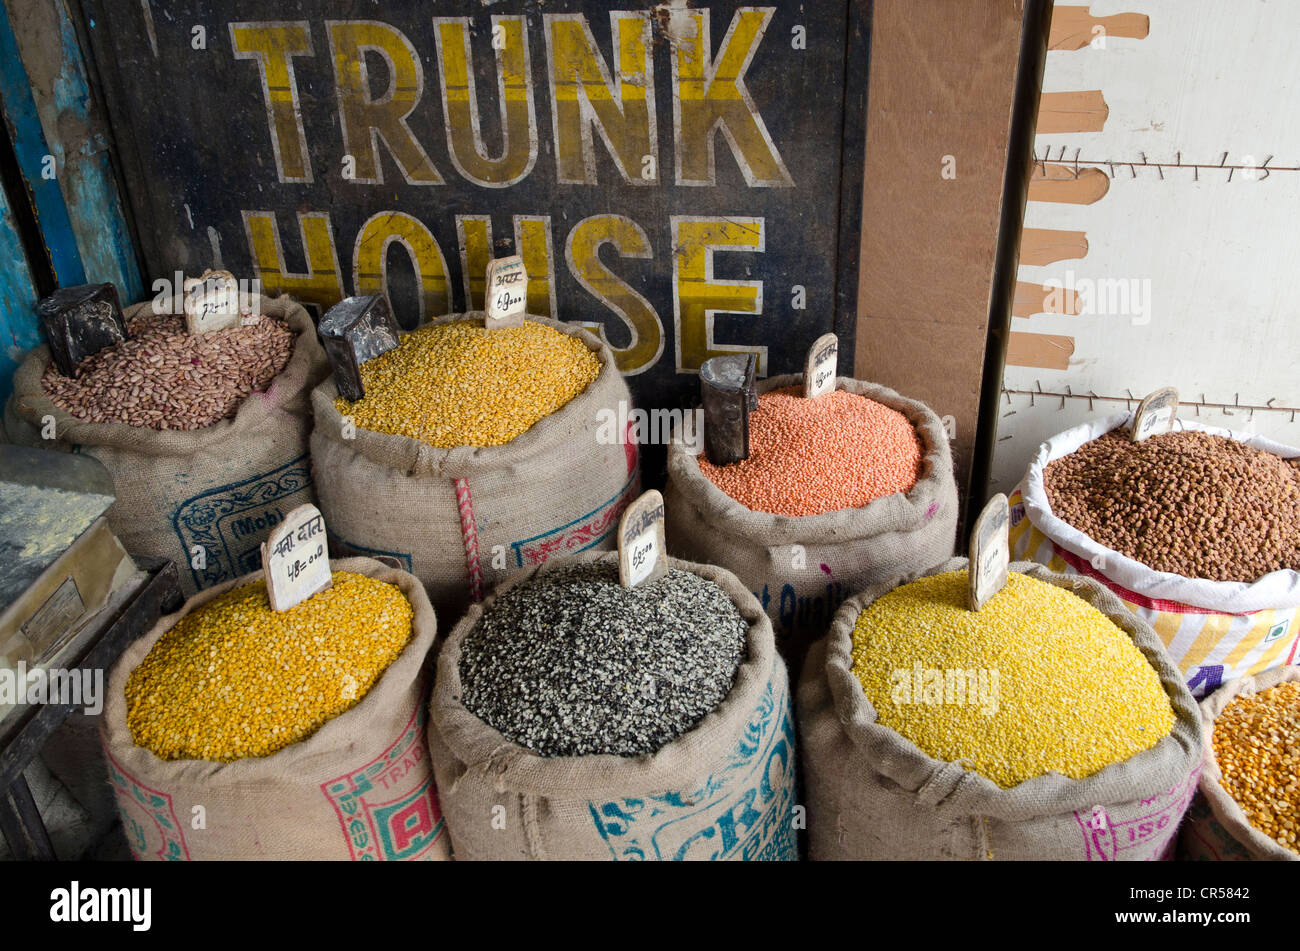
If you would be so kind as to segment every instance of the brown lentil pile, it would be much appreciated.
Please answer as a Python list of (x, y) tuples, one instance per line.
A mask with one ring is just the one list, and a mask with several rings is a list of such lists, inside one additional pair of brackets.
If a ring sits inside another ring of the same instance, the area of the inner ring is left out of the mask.
[(333, 585), (285, 612), (272, 611), (263, 581), (236, 587), (183, 618), (156, 642), (126, 682), (127, 720), (134, 742), (165, 760), (192, 759), (223, 761), (265, 756), (304, 739), (362, 699), (412, 637), (413, 610), (399, 587), (355, 573), (333, 572)]
[(338, 397), (335, 407), (365, 429), (410, 437), (439, 448), (499, 446), (509, 442), (581, 394), (600, 374), (601, 362), (582, 340), (531, 320), (516, 328), (485, 330), (481, 319), (434, 324), (404, 335), (398, 347), (361, 365), (365, 398), (354, 403)]
[(1214, 581), (1253, 582), (1269, 572), (1285, 569), (1300, 570), (1300, 474), (1280, 457), (1222, 436), (1196, 431), (1175, 431), (1132, 443), (1127, 428), (1112, 431), (1045, 467), (1045, 487), (1052, 512), (1102, 545), (1161, 572)]
[(55, 404), (82, 420), (95, 423), (116, 422), (158, 430), (197, 430), (234, 416), (242, 403), (252, 392), (265, 390), (289, 362), (297, 334), (284, 321), (265, 315), (247, 318), (248, 324), (206, 334), (189, 335), (182, 316), (145, 312), (128, 321), (128, 339), (87, 358), (78, 366), (75, 378), (63, 377), (51, 362), (42, 379), (43, 390)]
[(1241, 807), (1252, 825), (1290, 851), (1300, 854), (1300, 682), (1287, 682), (1257, 693), (1240, 695), (1227, 704), (1215, 722), (1212, 743), (1216, 760), (1221, 770), (1223, 787)]
[(1171, 732), (1176, 718), (1158, 675), (1128, 635), (1097, 608), (1064, 588), (1013, 571), (1004, 587), (977, 613), (967, 609), (968, 576), (961, 570), (921, 578), (883, 595), (859, 614), (852, 637), (852, 669), (876, 711), (880, 723), (895, 730), (933, 758), (965, 765), (1005, 788), (1053, 771), (1078, 780), (1155, 745)]

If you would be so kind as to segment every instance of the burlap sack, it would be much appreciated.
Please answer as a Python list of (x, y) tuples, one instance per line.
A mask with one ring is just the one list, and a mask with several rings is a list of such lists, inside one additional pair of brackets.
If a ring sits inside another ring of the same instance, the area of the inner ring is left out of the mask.
[[(314, 501), (307, 455), (310, 426), (309, 392), (329, 370), (309, 313), (291, 298), (253, 298), (254, 309), (286, 321), (298, 334), (290, 361), (265, 392), (247, 396), (234, 417), (195, 431), (161, 431), (115, 423), (86, 423), (52, 403), (40, 384), (51, 356), (45, 344), (30, 353), (17, 372), (4, 423), (11, 439), (17, 444), (87, 453), (102, 462), (113, 477), (117, 500), (107, 514), (110, 527), (132, 555), (165, 558), (176, 562), (185, 594), (246, 574), (260, 567), (260, 541), (295, 506)], [(56, 439), (43, 440), (40, 433), (47, 415), (54, 420)], [(128, 320), (152, 306), (147, 301), (125, 309)]]
[(497, 595), (559, 565), (591, 560), (613, 561), (617, 555), (592, 553), (518, 573), (457, 625), (441, 652), (431, 706), (428, 739), (457, 860), (795, 860), (795, 738), (786, 669), (774, 647), (770, 623), (751, 594), (727, 570), (670, 559), (669, 565), (696, 573), (722, 587), (750, 623), (748, 654), (726, 699), (691, 730), (651, 755), (629, 758), (607, 755), (542, 758), (511, 742), (462, 706), (459, 667), (462, 643)]
[[(892, 575), (926, 569), (953, 555), (959, 504), (948, 440), (942, 422), (927, 406), (876, 384), (839, 376), (836, 388), (867, 397), (904, 414), (916, 427), (924, 452), (920, 477), (911, 490), (875, 500), (865, 507), (794, 518), (752, 511), (720, 490), (699, 471), (698, 458), (679, 440), (668, 449), (668, 481), (665, 493), (668, 550), (677, 556), (729, 569), (754, 592), (772, 621), (781, 651), (796, 676), (808, 645), (825, 632), (839, 604), (855, 592)], [(802, 373), (772, 378), (759, 385), (760, 393), (802, 382)]]
[[(565, 406), (504, 446), (437, 449), (416, 439), (355, 428), (350, 439), (345, 437), (344, 418), (333, 404), (338, 394), (332, 377), (319, 385), (311, 395), (316, 425), (311, 437), (312, 465), (321, 506), (336, 550), (392, 558), (423, 581), (438, 613), (445, 618), (457, 618), (471, 601), (512, 572), (555, 556), (613, 548), (619, 515), (640, 490), (636, 446), (602, 423), (602, 410), (617, 414), (620, 402), (630, 407), (630, 394), (608, 347), (582, 328), (543, 318), (527, 318), (582, 339), (603, 364), (597, 379)], [(472, 313), (439, 319), (444, 322), (482, 315)]]
[(310, 737), (269, 756), (224, 763), (199, 760), (164, 761), (134, 743), (126, 720), (125, 683), (156, 641), (180, 619), (236, 585), (260, 579), (260, 572), (207, 590), (188, 600), (179, 612), (165, 617), (125, 651), (110, 674), (100, 730), (110, 777), (131, 851), (137, 860), (400, 860), (449, 858), (448, 840), (433, 781), (425, 735), (426, 661), (436, 637), (435, 613), (416, 578), (367, 558), (333, 560), (332, 569), (359, 573), (399, 586), (414, 608), (412, 641), (355, 707), (329, 721)]
[(893, 577), (844, 602), (827, 636), (810, 649), (797, 697), (810, 859), (1088, 860), (1093, 861), (1164, 859), (1172, 854), (1176, 831), (1195, 790), (1202, 743), (1200, 721), (1194, 702), (1154, 632), (1093, 581), (1051, 573), (1037, 565), (1015, 562), (1011, 569), (1071, 590), (1106, 614), (1133, 639), (1160, 676), (1178, 717), (1172, 733), (1152, 748), (1079, 781), (1053, 773), (1004, 789), (974, 771), (929, 757), (895, 731), (877, 723), (875, 710), (851, 670), (851, 634), (859, 612), (881, 595), (917, 577), (964, 568), (967, 559), (954, 559), (929, 571)]
[(1257, 693), (1282, 683), (1300, 681), (1300, 667), (1292, 666), (1270, 670), (1255, 676), (1248, 676), (1229, 682), (1199, 704), (1204, 736), (1204, 758), (1198, 791), (1180, 835), (1179, 858), (1189, 860), (1230, 861), (1298, 861), (1300, 856), (1252, 826), (1241, 808), (1221, 784), (1222, 773), (1212, 748), (1214, 723), (1227, 704), (1239, 695)]
[[(1222, 683), (1300, 661), (1300, 571), (1279, 569), (1250, 583), (1209, 581), (1158, 571), (1102, 545), (1054, 514), (1045, 488), (1044, 471), (1047, 465), (1119, 426), (1131, 425), (1133, 413), (1121, 413), (1093, 420), (1058, 434), (1039, 447), (1020, 486), (1010, 497), (1012, 557), (1035, 561), (1055, 571), (1092, 577), (1116, 594), (1132, 612), (1158, 632), (1196, 699), (1210, 695)], [(1190, 420), (1176, 420), (1176, 429), (1206, 432), (1230, 438), (1289, 460), (1300, 456), (1300, 449), (1277, 443), (1257, 434), (1235, 432)]]

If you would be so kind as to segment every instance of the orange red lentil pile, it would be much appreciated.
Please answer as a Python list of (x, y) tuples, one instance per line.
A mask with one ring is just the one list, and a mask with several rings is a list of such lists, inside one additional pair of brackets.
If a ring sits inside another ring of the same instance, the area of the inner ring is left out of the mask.
[(722, 468), (699, 456), (700, 469), (720, 490), (753, 511), (796, 517), (865, 506), (880, 497), (910, 490), (917, 481), (924, 449), (913, 425), (905, 415), (863, 396), (840, 389), (813, 399), (803, 398), (801, 387), (787, 387), (760, 394), (758, 409), (750, 415), (750, 458)]

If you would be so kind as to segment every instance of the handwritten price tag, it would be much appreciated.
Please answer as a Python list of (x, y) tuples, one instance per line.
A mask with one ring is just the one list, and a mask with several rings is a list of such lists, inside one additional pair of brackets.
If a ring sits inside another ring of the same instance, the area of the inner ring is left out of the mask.
[(620, 520), (618, 532), (619, 571), (620, 585), (631, 589), (640, 584), (658, 579), (667, 573), (667, 564), (664, 521), (664, 499), (657, 490), (649, 490), (632, 502), (624, 512)]
[(281, 524), (274, 529), (261, 547), (265, 583), (272, 608), (276, 611), (286, 611), (332, 585), (325, 525), (322, 515), (314, 505), (304, 504), (290, 511)]
[(485, 317), (486, 329), (501, 329), (523, 325), (526, 302), (528, 277), (520, 256), (513, 256), (490, 261), (486, 272), (487, 303)]
[(827, 333), (817, 339), (809, 350), (806, 359), (804, 377), (804, 397), (814, 398), (834, 390), (837, 372), (838, 338), (834, 333)]
[(203, 334), (239, 326), (242, 320), (238, 282), (230, 271), (208, 269), (198, 278), (185, 279), (183, 287), (184, 295), (183, 306), (187, 329), (190, 334)]
[(1179, 404), (1179, 393), (1175, 387), (1163, 387), (1147, 395), (1140, 403), (1134, 417), (1131, 432), (1132, 442), (1140, 442), (1151, 436), (1167, 432), (1172, 428)]
[(969, 579), (969, 610), (976, 611), (1004, 587), (1008, 579), (1010, 559), (1009, 550), (1009, 509), (1006, 495), (999, 493), (989, 500), (976, 522), (970, 538), (968, 573)]

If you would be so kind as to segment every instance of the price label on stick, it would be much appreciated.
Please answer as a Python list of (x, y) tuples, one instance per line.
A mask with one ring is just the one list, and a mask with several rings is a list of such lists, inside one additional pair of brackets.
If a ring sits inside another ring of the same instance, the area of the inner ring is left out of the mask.
[(1131, 436), (1132, 442), (1140, 442), (1151, 436), (1167, 432), (1172, 428), (1179, 404), (1179, 395), (1177, 389), (1172, 387), (1163, 387), (1147, 395), (1139, 404), (1132, 423)]
[(400, 342), (400, 331), (387, 297), (381, 294), (347, 298), (334, 306), (322, 317), (317, 330), (332, 367), (336, 388), (344, 400), (357, 401), (365, 396), (359, 367), (369, 360), (397, 347)]
[(290, 511), (282, 523), (273, 530), (261, 547), (265, 583), (272, 608), (276, 611), (286, 611), (319, 592), (332, 586), (332, 580), (324, 519), (315, 505), (304, 504)]
[(61, 375), (68, 377), (74, 376), (78, 365), (86, 358), (127, 338), (127, 329), (115, 286), (109, 283), (62, 288), (38, 303), (37, 314), (49, 344), (53, 362)]
[(490, 261), (486, 275), (486, 298), (485, 325), (486, 329), (501, 329), (520, 326), (524, 323), (528, 277), (520, 255)]
[(817, 339), (809, 350), (806, 359), (804, 377), (804, 397), (814, 398), (834, 390), (837, 372), (838, 338), (834, 333), (827, 333)]
[(242, 320), (238, 282), (230, 271), (208, 269), (198, 278), (189, 278), (184, 281), (184, 292), (183, 307), (187, 330), (191, 334), (203, 334), (239, 326)]
[(1007, 496), (1000, 493), (989, 500), (977, 519), (970, 538), (968, 574), (969, 578), (969, 609), (975, 612), (1006, 585), (1010, 561), (1009, 548), (1009, 513)]
[(631, 589), (640, 584), (656, 580), (667, 573), (667, 564), (664, 521), (664, 499), (657, 490), (649, 490), (641, 495), (627, 507), (620, 520), (618, 532), (619, 576), (621, 586)]
[(704, 427), (704, 453), (711, 464), (722, 466), (747, 459), (749, 455), (749, 414), (756, 406), (756, 388), (754, 384), (756, 357), (750, 354), (714, 357), (704, 362), (700, 369), (701, 395), (705, 418)]

